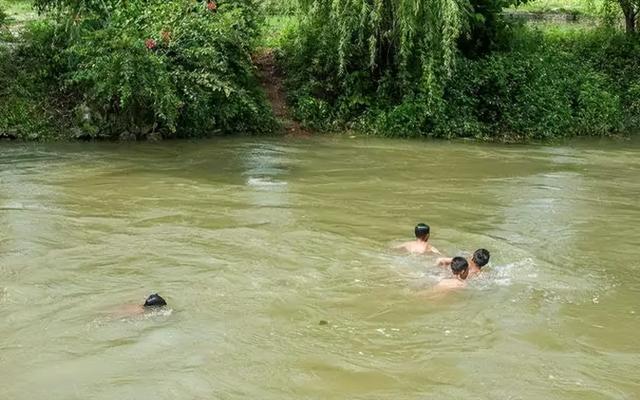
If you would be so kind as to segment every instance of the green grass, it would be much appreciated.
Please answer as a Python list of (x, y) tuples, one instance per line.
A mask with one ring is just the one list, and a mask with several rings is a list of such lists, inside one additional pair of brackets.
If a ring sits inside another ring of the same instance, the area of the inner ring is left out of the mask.
[(512, 10), (539, 13), (574, 13), (589, 16), (596, 16), (598, 9), (602, 6), (603, 0), (533, 0), (526, 4), (512, 8)]
[(33, 8), (32, 1), (28, 0), (0, 0), (0, 7), (8, 17), (8, 24), (18, 24), (26, 22), (35, 19), (37, 16), (37, 14)]
[(285, 31), (296, 24), (296, 17), (292, 16), (270, 16), (265, 19), (261, 36), (258, 41), (257, 46), (264, 48), (275, 48), (279, 47), (281, 39)]

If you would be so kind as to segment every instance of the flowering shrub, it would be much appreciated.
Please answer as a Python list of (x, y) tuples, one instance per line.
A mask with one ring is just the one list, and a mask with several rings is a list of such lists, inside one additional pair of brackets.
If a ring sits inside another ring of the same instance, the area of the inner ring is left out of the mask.
[(149, 50), (153, 50), (156, 46), (156, 44), (155, 40), (151, 39), (147, 39), (146, 41), (145, 39), (145, 45)]
[(124, 134), (128, 137), (144, 137), (150, 134), (178, 137), (245, 132), (265, 132), (273, 128), (273, 118), (262, 93), (258, 88), (250, 58), (251, 45), (257, 33), (257, 15), (253, 0), (235, 0), (200, 2), (189, 0), (134, 0), (119, 2), (104, 0), (105, 7), (85, 7), (82, 13), (73, 12), (72, 2), (58, 2), (54, 6), (58, 20), (57, 36), (66, 38), (59, 51), (68, 68), (62, 75), (65, 89), (75, 101), (69, 114), (83, 116), (75, 123), (83, 130), (76, 135), (113, 138)]

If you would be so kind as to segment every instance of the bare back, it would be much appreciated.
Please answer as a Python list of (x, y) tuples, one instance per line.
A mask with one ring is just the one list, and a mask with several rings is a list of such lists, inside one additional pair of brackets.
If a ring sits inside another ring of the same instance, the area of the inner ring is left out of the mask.
[(449, 279), (444, 279), (437, 284), (434, 288), (434, 290), (439, 291), (446, 291), (460, 289), (464, 288), (467, 286), (466, 282), (460, 279), (456, 278), (447, 278)]
[(145, 311), (143, 305), (133, 304), (125, 304), (112, 311), (110, 314), (112, 318), (125, 318), (137, 316), (144, 314)]
[(399, 249), (403, 249), (408, 252), (416, 254), (422, 254), (429, 253), (440, 254), (440, 252), (435, 248), (428, 243), (420, 240), (416, 240), (414, 241), (406, 242), (394, 248)]

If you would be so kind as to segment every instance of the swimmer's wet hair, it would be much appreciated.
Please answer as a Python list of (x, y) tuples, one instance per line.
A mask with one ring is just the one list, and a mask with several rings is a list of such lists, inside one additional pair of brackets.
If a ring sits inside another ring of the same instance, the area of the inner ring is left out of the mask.
[(451, 265), (451, 269), (455, 276), (456, 275), (460, 275), (464, 274), (464, 272), (468, 270), (468, 263), (466, 259), (462, 257), (454, 257), (452, 260)]
[(416, 225), (415, 230), (415, 235), (417, 238), (421, 238), (425, 236), (430, 234), (430, 227), (424, 223), (420, 223)]
[(480, 268), (484, 266), (488, 263), (490, 258), (490, 254), (488, 250), (484, 249), (479, 249), (474, 252), (472, 259), (475, 264)]
[(159, 307), (166, 306), (167, 304), (165, 300), (159, 295), (156, 292), (155, 294), (151, 294), (146, 300), (144, 304), (144, 307)]

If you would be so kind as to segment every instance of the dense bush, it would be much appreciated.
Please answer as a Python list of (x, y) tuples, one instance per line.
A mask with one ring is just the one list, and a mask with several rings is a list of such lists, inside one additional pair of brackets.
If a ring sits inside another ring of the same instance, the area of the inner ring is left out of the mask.
[(604, 32), (597, 35), (590, 35), (578, 32), (569, 40), (559, 41), (567, 51), (574, 51), (594, 69), (606, 75), (613, 91), (619, 95), (622, 106), (623, 117), (622, 123), (626, 131), (638, 132), (640, 125), (640, 73), (640, 37), (631, 35), (625, 35), (618, 33)]
[(69, 58), (77, 60), (78, 66), (70, 75), (70, 85), (85, 95), (87, 104), (107, 121), (105, 126), (116, 132), (132, 128), (143, 134), (157, 127), (167, 134), (177, 131), (181, 135), (195, 135), (214, 132), (241, 132), (268, 126), (268, 110), (256, 88), (249, 56), (251, 42), (257, 29), (254, 12), (231, 2), (222, 3), (215, 12), (208, 9), (206, 4), (197, 4), (187, 1), (133, 3), (127, 8), (114, 10), (109, 24), (98, 30), (91, 30), (69, 49)]
[(47, 22), (33, 23), (23, 39), (25, 44), (16, 47), (16, 43), (9, 43), (6, 47), (0, 46), (0, 137), (20, 138), (29, 140), (57, 138), (65, 127), (66, 114), (69, 104), (65, 103), (67, 98), (59, 89), (58, 79), (60, 70), (59, 61), (52, 36), (53, 29)]
[[(509, 52), (496, 53), (489, 57), (478, 60), (459, 59), (457, 71), (443, 95), (444, 112), (432, 133), (441, 136), (467, 136), (505, 138), (531, 138), (542, 139), (575, 135), (604, 135), (619, 132), (624, 128), (625, 121), (623, 96), (626, 90), (615, 83), (611, 76), (590, 59), (594, 54), (588, 56), (576, 48), (577, 43), (597, 42), (601, 35), (594, 33), (577, 38), (568, 36), (554, 37), (533, 31), (519, 32), (522, 42)], [(592, 48), (597, 52), (603, 52), (601, 48)]]
[(465, 57), (472, 58), (484, 56), (494, 51), (502, 49), (509, 44), (512, 36), (511, 25), (505, 20), (502, 10), (512, 6), (518, 6), (526, 3), (530, 0), (469, 0), (470, 12), (466, 27), (458, 39), (458, 48)]
[(340, 72), (319, 61), (328, 56), (325, 49), (301, 32), (296, 33), (297, 39), (289, 39), (282, 58), (284, 67), (288, 69), (291, 100), (297, 115), (306, 124), (324, 129), (339, 128), (352, 128), (389, 136), (473, 137), (500, 140), (546, 139), (574, 135), (606, 135), (634, 129), (640, 118), (640, 77), (636, 74), (640, 67), (640, 50), (638, 40), (616, 32), (590, 31), (575, 32), (547, 30), (543, 32), (528, 28), (513, 30), (508, 46), (487, 56), (470, 58), (458, 55), (451, 75), (428, 97), (418, 93), (394, 97), (393, 82), (385, 81), (385, 76), (376, 84), (368, 72), (354, 71)]
[(202, 136), (216, 134), (271, 131), (274, 121), (263, 95), (256, 84), (249, 53), (258, 32), (258, 14), (253, 0), (222, 0), (218, 3), (186, 0), (131, 0), (126, 2), (112, 1), (40, 1), (38, 5), (56, 19), (26, 41), (21, 53), (27, 53), (34, 47), (48, 48), (43, 54), (49, 57), (41, 63), (45, 71), (39, 75), (42, 81), (59, 83), (54, 91), (66, 100), (50, 107), (65, 106), (66, 132), (76, 137), (130, 138), (161, 134), (166, 137)]
[(282, 16), (293, 15), (296, 11), (298, 7), (298, 0), (264, 0), (260, 2), (260, 6), (262, 10), (265, 15), (278, 16)]

